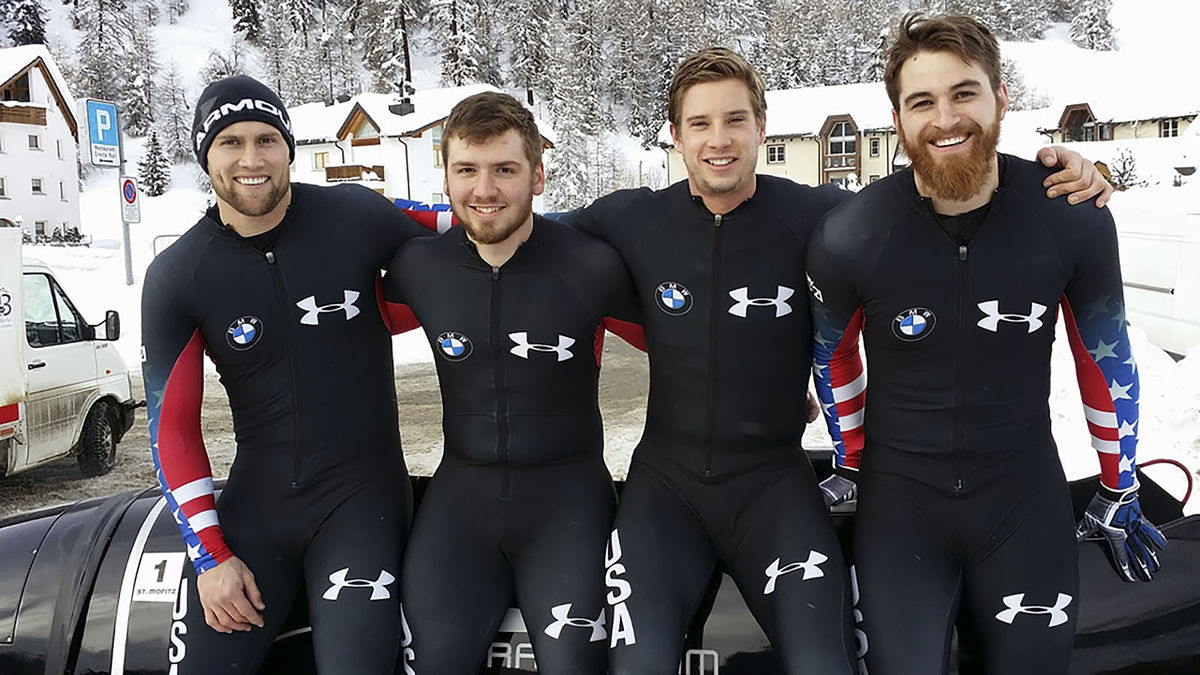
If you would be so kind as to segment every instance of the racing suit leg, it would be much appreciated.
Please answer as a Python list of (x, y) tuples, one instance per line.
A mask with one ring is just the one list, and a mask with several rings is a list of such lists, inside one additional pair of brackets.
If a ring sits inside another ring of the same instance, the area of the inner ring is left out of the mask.
[(610, 668), (611, 675), (674, 675), (678, 674), (684, 636), (707, 587), (716, 563), (715, 553), (705, 527), (694, 511), (656, 472), (634, 463), (629, 472), (605, 555), (607, 596), (609, 606)]
[(734, 479), (741, 501), (733, 538), (719, 551), (754, 617), (763, 628), (786, 674), (852, 674), (855, 662), (848, 569), (831, 519), (820, 494), (811, 466), (806, 459), (786, 465), (774, 464), (757, 469), (751, 474)]
[(522, 490), (524, 518), (510, 524), (510, 531), (517, 534), (512, 563), (516, 579), (516, 594), (535, 652), (539, 672), (551, 675), (602, 675), (607, 672), (608, 648), (603, 560), (605, 545), (613, 523), (616, 500), (610, 473), (601, 460), (582, 464), (541, 468), (529, 472), (541, 483), (540, 495), (532, 497), (529, 490)]
[(172, 637), (168, 657), (169, 662), (178, 666), (178, 675), (248, 674), (256, 672), (270, 651), (275, 639), (289, 615), (302, 581), (302, 570), (298, 556), (279, 555), (283, 545), (265, 534), (266, 523), (255, 527), (247, 518), (229, 517), (223, 519), (225, 539), (254, 576), (267, 609), (261, 611), (264, 627), (226, 634), (215, 631), (206, 624), (204, 611), (197, 592), (195, 571), (191, 564), (186, 564), (180, 590), (184, 595), (183, 620), (186, 630)]
[(348, 496), (327, 514), (309, 541), (303, 557), (315, 656), (319, 673), (364, 674), (391, 673), (400, 647), (400, 586), (397, 582), (407, 523), (405, 500), (408, 493), (398, 485), (379, 480), (367, 480), (333, 487), (334, 493)]
[(958, 613), (963, 573), (962, 566), (947, 524), (940, 521), (926, 505), (928, 500), (941, 498), (932, 489), (917, 482), (895, 475), (864, 472), (861, 476), (854, 536), (854, 556), (860, 595), (859, 601), (868, 648), (865, 657), (871, 675), (936, 675), (947, 671), (954, 622)]
[(423, 498), (405, 557), (402, 583), (405, 619), (412, 634), (412, 669), (421, 675), (458, 675), (478, 672), (512, 598), (512, 573), (497, 540), (505, 519), (504, 506), (495, 499), (496, 489), (469, 479), (469, 474), (490, 469), (490, 467), (460, 470), (444, 458)]
[(993, 509), (990, 530), (974, 533), (973, 541), (986, 543), (978, 559), (969, 561), (965, 578), (964, 606), (982, 654), (986, 672), (993, 675), (1064, 674), (1068, 672), (1079, 609), (1078, 548), (1074, 533), (1075, 522), (1070, 496), (1056, 453), (1048, 452), (1045, 466), (1025, 467), (989, 484), (985, 489)]

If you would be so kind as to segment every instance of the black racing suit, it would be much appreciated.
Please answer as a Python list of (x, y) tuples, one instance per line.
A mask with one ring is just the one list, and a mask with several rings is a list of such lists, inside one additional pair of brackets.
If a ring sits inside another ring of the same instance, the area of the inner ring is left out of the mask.
[(636, 320), (636, 303), (625, 267), (610, 246), (562, 224), (538, 216), (529, 239), (498, 269), (483, 261), (461, 226), (435, 238), (414, 240), (399, 251), (384, 282), (387, 302), (408, 304), (431, 341), (443, 399), (444, 456), (423, 499), (405, 555), (402, 588), (405, 614), (413, 641), (411, 668), (422, 675), (454, 675), (478, 672), (508, 606), (516, 598), (534, 646), (539, 672), (578, 675), (606, 673), (607, 647), (602, 559), (616, 504), (612, 481), (603, 459), (603, 435), (597, 399), (599, 359), (605, 316)]
[(808, 459), (800, 447), (811, 353), (811, 326), (803, 267), (810, 233), (828, 210), (850, 195), (829, 187), (815, 189), (776, 177), (758, 176), (755, 195), (727, 214), (712, 215), (684, 181), (659, 191), (618, 191), (571, 215), (577, 225), (613, 244), (630, 270), (643, 311), (650, 366), (650, 391), (644, 436), (636, 448), (606, 555), (612, 672), (618, 675), (677, 673), (685, 633), (717, 562), (723, 562), (789, 673), (849, 673), (852, 669), (847, 570)]
[[(196, 573), (202, 573), (235, 555), (247, 565), (263, 595), (265, 628), (225, 635), (207, 628), (189, 569), (186, 654), (180, 673), (253, 672), (267, 653), (299, 590), (306, 587), (318, 666), (326, 673), (389, 673), (397, 653), (400, 632), (397, 577), (411, 510), (410, 486), (400, 446), (390, 340), (377, 293), (381, 269), (405, 240), (427, 232), (378, 195), (358, 187), (321, 188), (293, 183), (291, 203), (282, 221), (266, 234), (246, 239), (221, 223), (215, 207), (153, 261), (147, 270), (142, 299), (143, 365), (152, 451), (168, 507), (175, 514)], [(213, 360), (229, 398), (238, 452), (219, 501), (214, 505), (211, 469), (199, 429), (205, 352)]]
[[(1063, 311), (1093, 444), (1100, 454), (1102, 482), (1114, 490), (1132, 487), (1137, 419), (1137, 379), (1125, 327), (1115, 228), (1109, 212), (1044, 198), (1042, 182), (1049, 170), (1030, 162), (1001, 155), (1000, 186), (987, 207), (956, 217), (939, 216), (917, 191), (910, 170), (868, 186), (857, 199), (828, 216), (814, 237), (808, 259), (816, 331), (816, 381), (842, 466), (860, 469), (855, 556), (871, 673), (945, 673), (952, 629), (960, 609), (981, 641), (987, 673), (1066, 673), (1078, 610), (1077, 549), (1071, 503), (1052, 433), (1049, 406), (1051, 348), (1058, 308)], [(860, 329), (866, 340), (867, 374), (863, 373), (857, 342)]]

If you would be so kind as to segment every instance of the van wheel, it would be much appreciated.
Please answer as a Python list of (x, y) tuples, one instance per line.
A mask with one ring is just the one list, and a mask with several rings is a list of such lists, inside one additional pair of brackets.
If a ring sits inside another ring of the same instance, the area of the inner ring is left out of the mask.
[(116, 414), (110, 402), (101, 399), (92, 407), (84, 424), (77, 461), (81, 472), (88, 477), (100, 476), (109, 472), (115, 464), (117, 439), (116, 426)]

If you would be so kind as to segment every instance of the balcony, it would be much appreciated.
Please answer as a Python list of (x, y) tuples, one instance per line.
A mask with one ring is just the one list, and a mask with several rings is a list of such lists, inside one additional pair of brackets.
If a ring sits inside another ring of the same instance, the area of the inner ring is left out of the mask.
[(338, 165), (325, 167), (325, 181), (330, 182), (363, 181), (385, 181), (385, 167), (381, 165), (368, 166), (364, 165)]
[(826, 169), (849, 169), (856, 168), (857, 164), (855, 155), (827, 155), (824, 159), (824, 165)]
[(12, 123), (41, 126), (45, 127), (47, 123), (47, 117), (46, 108), (39, 106), (27, 106), (8, 104), (0, 105), (0, 123)]

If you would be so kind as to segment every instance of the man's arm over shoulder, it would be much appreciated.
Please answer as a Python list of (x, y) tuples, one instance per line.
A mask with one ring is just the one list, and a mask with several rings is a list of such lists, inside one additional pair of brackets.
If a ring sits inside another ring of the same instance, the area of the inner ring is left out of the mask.
[(211, 467), (201, 434), (200, 418), (203, 389), (203, 358), (205, 346), (199, 327), (189, 313), (190, 280), (180, 271), (184, 269), (163, 257), (151, 265), (147, 272), (142, 294), (142, 325), (143, 371), (151, 449), (160, 486), (179, 527), (190, 558), (199, 574), (233, 556), (224, 540), (215, 507)]
[(864, 438), (863, 431), (866, 379), (859, 349), (859, 340), (863, 323), (863, 307), (855, 276), (865, 251), (855, 250), (854, 243), (860, 239), (848, 232), (854, 227), (856, 209), (838, 209), (822, 221), (809, 244), (806, 269), (811, 299), (813, 326), (813, 368), (814, 384), (834, 447), (834, 469), (856, 470), (860, 464)]
[(648, 197), (656, 193), (648, 188), (637, 188), (617, 191), (604, 196), (584, 207), (547, 215), (554, 219), (572, 226), (582, 231), (615, 245), (622, 231), (629, 226), (637, 223), (639, 211), (648, 207), (649, 202)]
[(389, 263), (382, 283), (383, 313), (384, 321), (393, 336), (418, 328), (420, 324), (409, 303), (410, 291), (407, 287), (411, 285), (415, 271), (413, 267), (419, 259), (419, 255), (415, 248), (424, 244), (426, 240), (418, 240), (405, 243), (396, 252)]

